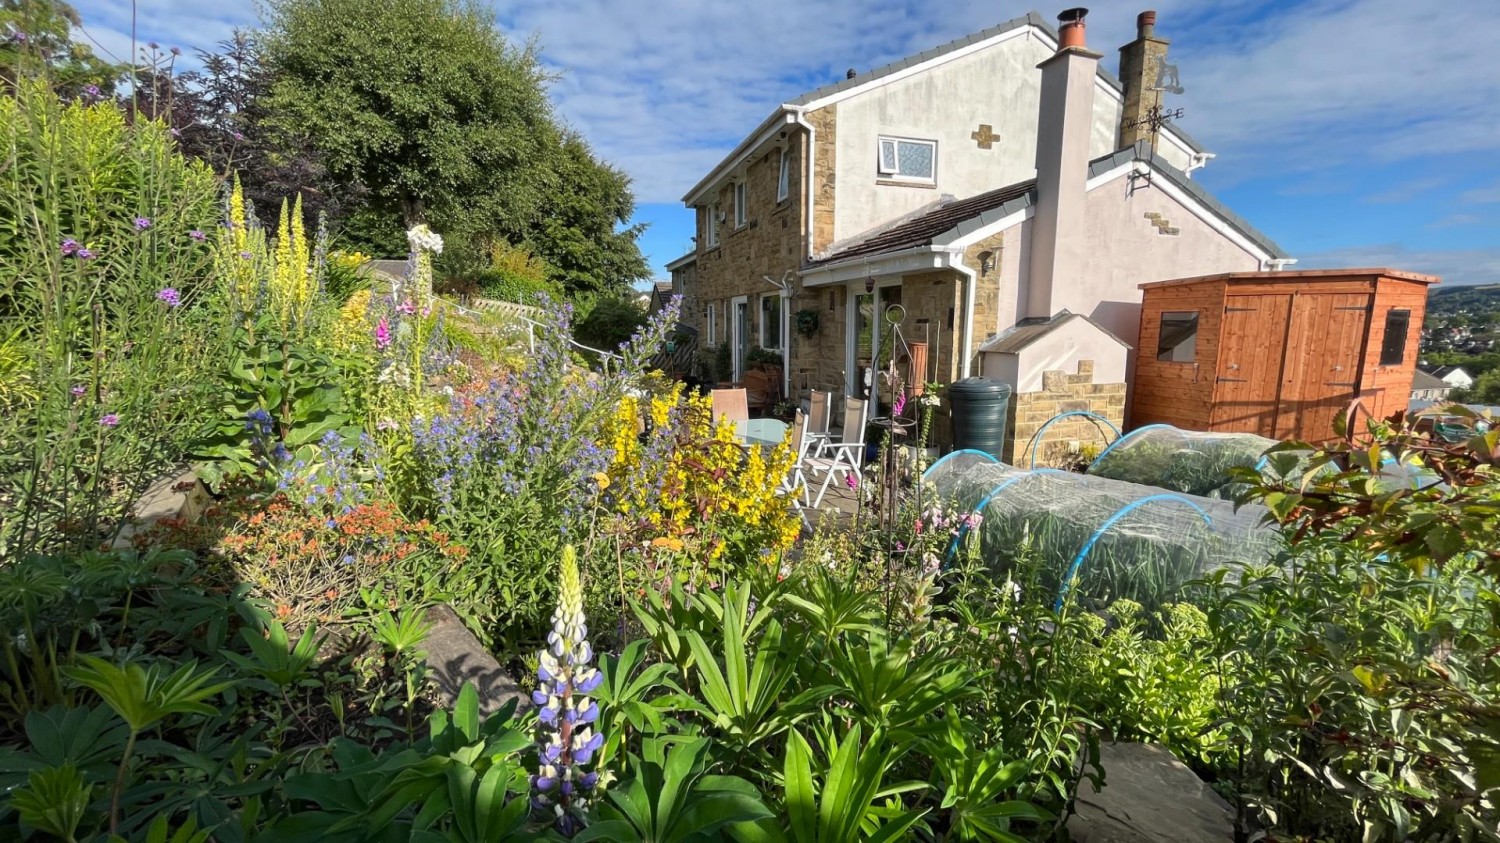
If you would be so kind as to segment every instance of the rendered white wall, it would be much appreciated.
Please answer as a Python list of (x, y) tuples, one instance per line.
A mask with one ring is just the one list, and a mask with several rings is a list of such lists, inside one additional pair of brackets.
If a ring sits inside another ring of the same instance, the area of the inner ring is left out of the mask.
[[(1055, 52), (1054, 46), (1031, 34), (1023, 34), (902, 79), (867, 89), (838, 103), (834, 242), (846, 240), (937, 201), (944, 193), (961, 199), (1034, 177), (1041, 72), (1036, 66)], [(877, 144), (881, 134), (938, 141), (936, 186), (881, 185), (876, 172)], [(1091, 160), (1115, 151), (1122, 102), (1116, 89), (1097, 80), (1088, 155)], [(1176, 168), (1187, 168), (1189, 154), (1164, 136), (1156, 151)], [(980, 149), (970, 135), (982, 124), (989, 124), (1000, 138), (989, 150)], [(1116, 50), (1090, 45), (1107, 56), (1103, 63), (1113, 68)]]

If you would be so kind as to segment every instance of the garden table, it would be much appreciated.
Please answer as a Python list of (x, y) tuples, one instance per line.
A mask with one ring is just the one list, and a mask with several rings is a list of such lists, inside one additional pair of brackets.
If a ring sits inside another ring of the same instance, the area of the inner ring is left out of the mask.
[(776, 419), (765, 418), (735, 421), (737, 435), (747, 447), (754, 446), (773, 447), (779, 444), (784, 440), (788, 428), (787, 424)]

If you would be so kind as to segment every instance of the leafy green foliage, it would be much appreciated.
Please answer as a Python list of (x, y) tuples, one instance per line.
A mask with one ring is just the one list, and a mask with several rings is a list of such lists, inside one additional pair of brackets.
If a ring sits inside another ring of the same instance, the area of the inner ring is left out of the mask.
[(0, 183), (0, 338), (5, 338), (8, 381), (24, 386), (0, 410), (0, 557), (95, 548), (115, 535), (128, 504), (180, 459), (211, 401), (212, 366), (222, 358), (220, 338), (206, 316), (201, 293), (210, 255), (190, 232), (212, 229), (215, 214), (213, 173), (175, 153), (165, 125), (147, 122), (128, 125), (114, 104), (64, 105), (50, 89), (28, 82), (0, 100), (0, 146), (9, 151)]
[(102, 96), (111, 93), (123, 69), (95, 56), (88, 45), (73, 40), (73, 32), (83, 23), (73, 6), (61, 0), (5, 0), (0, 6), (0, 30), (8, 34), (0, 44), (0, 76), (8, 84), (35, 77), (45, 78), (60, 92), (69, 97), (84, 95), (88, 86), (94, 86)]
[[(634, 211), (627, 177), (595, 159), (584, 140), (558, 127), (546, 97), (547, 80), (535, 47), (509, 44), (486, 8), (461, 0), (379, 0), (279, 0), (270, 6), (263, 58), (274, 81), (265, 102), (265, 130), (289, 139), (304, 139), (331, 174), (343, 181), (368, 187), (371, 211), (400, 216), (406, 226), (429, 221), (450, 239), (444, 261), (469, 273), (488, 244), (502, 240), (526, 246), (554, 270), (550, 279), (570, 294), (622, 290), (647, 273), (636, 240), (642, 227), (621, 228)], [(387, 33), (380, 40), (363, 37), (369, 30)]]
[[(297, 460), (312, 462), (318, 445), (328, 433), (345, 434), (352, 416), (341, 387), (341, 370), (330, 354), (294, 337), (279, 334), (275, 316), (266, 312), (254, 316), (254, 326), (236, 328), (234, 353), (221, 375), (222, 396), (215, 429), (200, 445), (197, 454), (203, 461), (201, 477), (214, 486), (229, 478), (241, 475), (273, 479), (266, 474), (281, 463)], [(281, 457), (271, 453), (276, 443), (286, 450)], [(269, 422), (257, 421), (257, 414), (265, 414)]]
[(753, 822), (773, 815), (761, 802), (754, 784), (738, 777), (710, 774), (707, 759), (711, 743), (701, 738), (688, 740), (672, 746), (664, 739), (650, 738), (643, 740), (641, 757), (632, 761), (633, 776), (608, 790), (604, 803), (596, 810), (599, 818), (573, 839), (579, 841), (598, 840), (647, 843), (685, 843), (723, 839), (720, 831), (733, 824)]
[(575, 331), (575, 338), (583, 344), (601, 350), (613, 352), (639, 332), (646, 323), (647, 315), (632, 295), (606, 297), (595, 303), (588, 313), (578, 324)]

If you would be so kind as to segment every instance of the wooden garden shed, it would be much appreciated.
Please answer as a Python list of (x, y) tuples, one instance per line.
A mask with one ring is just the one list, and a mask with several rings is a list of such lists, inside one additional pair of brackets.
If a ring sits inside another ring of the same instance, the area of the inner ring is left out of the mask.
[(1131, 426), (1165, 423), (1192, 430), (1251, 432), (1272, 438), (1323, 441), (1334, 436), (1333, 420), (1357, 398), (1372, 416), (1385, 417), (1408, 406), (1429, 286), (1438, 282), (1436, 277), (1383, 269), (1347, 269), (1220, 274), (1144, 284), (1137, 361), (1132, 389)]

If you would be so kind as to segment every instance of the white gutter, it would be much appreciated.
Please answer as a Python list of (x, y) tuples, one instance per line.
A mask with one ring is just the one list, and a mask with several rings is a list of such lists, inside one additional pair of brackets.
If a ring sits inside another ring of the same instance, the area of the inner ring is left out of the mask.
[(1262, 271), (1268, 271), (1275, 272), (1284, 270), (1288, 266), (1298, 263), (1298, 259), (1268, 259), (1263, 262)]
[(812, 182), (815, 174), (816, 130), (805, 118), (805, 110), (799, 106), (792, 110), (793, 121), (807, 131), (806, 175), (803, 180), (803, 187), (806, 194), (806, 218), (805, 223), (807, 228), (806, 247), (806, 260), (810, 262), (814, 254), (814, 233), (815, 190)]
[(960, 380), (971, 377), (971, 351), (975, 300), (977, 292), (977, 272), (964, 264), (962, 250), (952, 250), (946, 252), (950, 266), (963, 274), (967, 277), (962, 336), (962, 360), (960, 368)]

